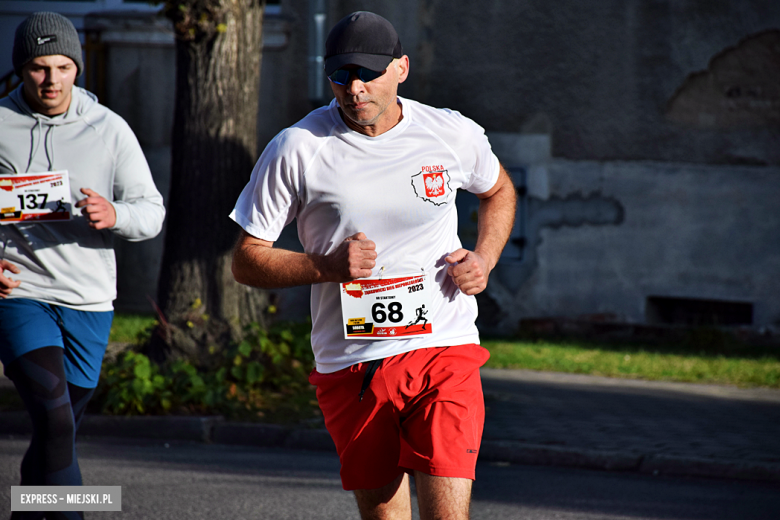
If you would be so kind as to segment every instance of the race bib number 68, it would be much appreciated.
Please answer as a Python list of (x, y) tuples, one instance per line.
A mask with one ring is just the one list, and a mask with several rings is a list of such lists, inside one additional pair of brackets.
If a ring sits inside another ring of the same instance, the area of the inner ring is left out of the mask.
[(430, 308), (430, 296), (429, 279), (425, 273), (394, 278), (370, 278), (341, 283), (340, 288), (345, 339), (370, 339), (377, 340), (420, 335), (432, 333), (432, 318), (429, 314)]

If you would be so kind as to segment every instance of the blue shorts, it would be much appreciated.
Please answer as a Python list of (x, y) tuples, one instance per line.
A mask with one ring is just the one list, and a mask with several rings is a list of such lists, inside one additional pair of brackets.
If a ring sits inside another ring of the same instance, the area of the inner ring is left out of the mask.
[(75, 310), (65, 307), (22, 298), (0, 299), (0, 359), (5, 367), (23, 354), (43, 347), (56, 346), (64, 348), (64, 366), (67, 381), (75, 385), (86, 388), (93, 388), (97, 385), (103, 357), (107, 347), (114, 311), (95, 312)]

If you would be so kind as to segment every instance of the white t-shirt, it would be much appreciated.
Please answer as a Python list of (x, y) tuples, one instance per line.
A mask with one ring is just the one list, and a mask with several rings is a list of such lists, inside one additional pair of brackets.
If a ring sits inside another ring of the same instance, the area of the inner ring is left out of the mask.
[(499, 164), (481, 127), (455, 110), (438, 109), (399, 97), (404, 117), (398, 125), (375, 138), (350, 130), (339, 116), (337, 101), (314, 111), (293, 126), (280, 132), (264, 150), (230, 217), (256, 238), (276, 242), (283, 228), (297, 217), (298, 235), (306, 253), (329, 254), (347, 237), (361, 231), (376, 244), (377, 264), (371, 276), (391, 277), (419, 273), (424, 270), (433, 284), (431, 307), (426, 317), (433, 325), (432, 334), (389, 340), (344, 339), (339, 283), (314, 284), (311, 292), (312, 346), (319, 373), (330, 373), (358, 363), (419, 349), (479, 342), (476, 326), (477, 306), (475, 298), (461, 293), (447, 274), (446, 256), (462, 246), (457, 234), (456, 190), (462, 189), (481, 194), (491, 189), (498, 180)]

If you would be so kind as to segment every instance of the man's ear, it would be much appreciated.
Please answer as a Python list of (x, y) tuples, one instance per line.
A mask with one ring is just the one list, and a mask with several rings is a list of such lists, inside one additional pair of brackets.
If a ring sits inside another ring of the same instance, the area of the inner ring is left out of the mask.
[(398, 78), (398, 83), (403, 83), (407, 79), (409, 72), (409, 59), (407, 55), (405, 55), (398, 59), (398, 60), (395, 64), (399, 71)]

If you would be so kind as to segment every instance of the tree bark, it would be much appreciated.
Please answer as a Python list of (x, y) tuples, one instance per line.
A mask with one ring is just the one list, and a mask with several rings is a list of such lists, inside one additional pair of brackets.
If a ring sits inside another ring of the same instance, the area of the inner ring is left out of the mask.
[(173, 20), (176, 34), (176, 95), (172, 147), (172, 165), (167, 227), (159, 287), (161, 322), (149, 348), (151, 356), (159, 361), (174, 357), (184, 357), (201, 366), (208, 365), (210, 354), (240, 337), (242, 327), (253, 320), (264, 324), (264, 312), (268, 305), (268, 293), (237, 284), (230, 271), (232, 250), (239, 228), (228, 216), (247, 181), (257, 158), (257, 123), (264, 0), (185, 0), (166, 3), (166, 15)]

